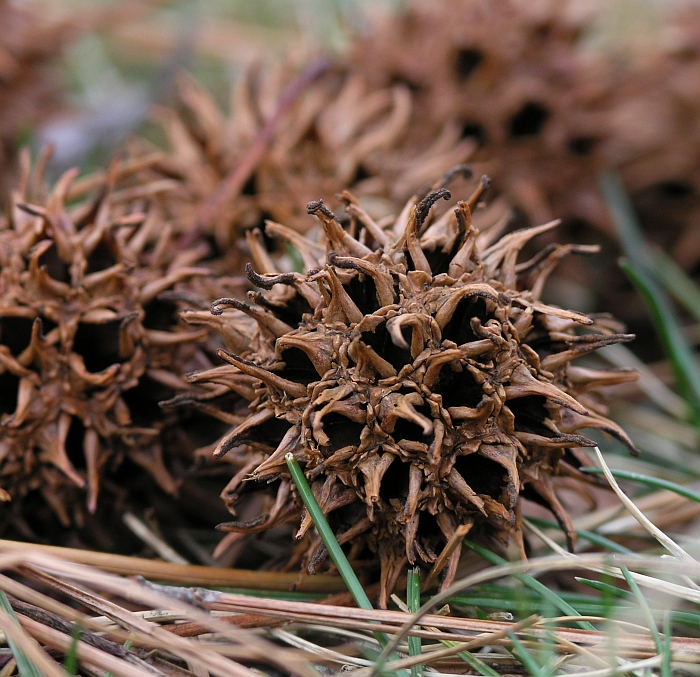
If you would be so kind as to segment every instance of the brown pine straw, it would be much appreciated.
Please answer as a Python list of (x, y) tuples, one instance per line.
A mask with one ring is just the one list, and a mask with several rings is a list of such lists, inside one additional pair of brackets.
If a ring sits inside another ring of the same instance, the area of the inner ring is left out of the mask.
[[(99, 665), (113, 673), (117, 677), (153, 677), (153, 672), (115, 657), (82, 641), (75, 642), (75, 648), (78, 660), (88, 664)], [(74, 640), (69, 636), (18, 613), (18, 618), (23, 628), (36, 639), (47, 646), (58, 649), (66, 653), (73, 649)]]
[[(146, 663), (158, 660), (157, 669), (166, 674), (184, 674), (165, 660), (170, 656), (207, 671), (214, 677), (254, 677), (254, 673), (239, 661), (261, 662), (300, 677), (318, 677), (306, 660), (323, 662), (331, 658), (279, 646), (234, 624), (251, 615), (269, 618), (268, 626), (287, 623), (386, 631), (396, 646), (409, 634), (431, 639), (454, 640), (460, 645), (448, 649), (424, 647), (425, 655), (401, 660), (394, 667), (445, 660), (456, 652), (489, 645), (510, 646), (509, 633), (516, 632), (525, 646), (534, 647), (551, 637), (557, 652), (609, 656), (611, 633), (558, 627), (580, 618), (565, 617), (544, 621), (536, 616), (514, 623), (451, 617), (424, 612), (412, 615), (400, 611), (368, 610), (320, 604), (250, 597), (198, 588), (160, 586), (118, 576), (87, 565), (64, 561), (45, 548), (27, 547), (0, 554), (0, 570), (17, 572), (49, 593), (41, 593), (26, 584), (0, 574), (0, 589), (9, 594), (21, 628), (0, 610), (0, 627), (50, 676), (61, 674), (48, 655), (36, 643), (65, 652), (74, 643), (69, 633), (69, 622), (77, 623), (86, 630), (76, 646), (81, 664), (120, 676), (145, 674)], [(682, 575), (700, 577), (700, 564), (656, 557), (589, 554), (574, 558), (549, 557), (490, 568), (459, 581), (450, 590), (431, 598), (434, 607), (464, 588), (515, 573), (626, 566), (647, 571), (663, 571), (666, 576)], [(639, 659), (656, 656), (655, 646), (646, 629), (619, 622), (613, 637), (617, 656)], [(674, 661), (700, 662), (700, 638), (675, 637), (670, 640)], [(203, 633), (215, 633), (215, 640), (190, 639), (168, 631), (168, 627), (199, 624)], [(161, 623), (139, 616), (116, 602), (127, 599), (131, 609), (166, 610), (172, 615)], [(89, 612), (85, 613), (53, 598), (54, 594)], [(352, 672), (359, 677), (373, 674), (369, 667)], [(212, 611), (236, 614), (229, 617), (212, 616)], [(622, 631), (630, 626), (641, 630), (637, 633)], [(128, 639), (132, 648), (127, 649), (121, 645)]]
[[(380, 610), (366, 610), (311, 603), (256, 598), (222, 593), (215, 603), (206, 606), (214, 610), (236, 611), (244, 613), (254, 610), (257, 614), (309, 623), (320, 623), (340, 627), (353, 627), (357, 629), (378, 630), (394, 634), (406, 620), (406, 614), (398, 611)], [(406, 633), (428, 639), (438, 639), (464, 642), (464, 633), (482, 633), (507, 632), (515, 628), (513, 623), (465, 618), (458, 618), (427, 614), (421, 618), (421, 626), (430, 626), (444, 631), (440, 632), (412, 629)], [(619, 655), (650, 656), (656, 653), (654, 641), (650, 636), (628, 633), (615, 634), (615, 645)], [(564, 628), (552, 628), (552, 632), (566, 641), (594, 648), (609, 649), (609, 638), (605, 632)], [(672, 650), (700, 654), (700, 638), (677, 637), (672, 640)], [(530, 632), (539, 639), (546, 639), (549, 630), (538, 628)], [(590, 620), (601, 620), (595, 617), (584, 617)]]
[(189, 586), (234, 587), (258, 590), (287, 591), (293, 587), (298, 591), (330, 593), (346, 591), (345, 585), (339, 577), (322, 574), (300, 578), (297, 573), (272, 572), (209, 567), (198, 565), (181, 565), (142, 558), (76, 549), (27, 543), (0, 539), (0, 554), (13, 553), (42, 553), (58, 557), (66, 561), (94, 566), (111, 573), (128, 576), (140, 576), (160, 581), (185, 584)]
[[(240, 628), (232, 628), (198, 608), (144, 586), (133, 580), (124, 579), (81, 565), (65, 562), (53, 557), (31, 553), (25, 557), (16, 553), (0, 557), (0, 569), (21, 565), (24, 575), (31, 575), (94, 611), (108, 617), (128, 632), (128, 638), (133, 646), (161, 651), (187, 661), (198, 662), (213, 674), (223, 677), (254, 677), (254, 673), (238, 663), (220, 655), (220, 645), (213, 647), (211, 651), (204, 651), (201, 642), (188, 640), (169, 633), (157, 624), (148, 621), (118, 605), (83, 588), (78, 588), (44, 572), (47, 568), (61, 575), (79, 580), (81, 584), (94, 586), (134, 603), (155, 608), (172, 609), (207, 624), (211, 632), (216, 632), (231, 643), (234, 651), (248, 660), (270, 664), (285, 672), (304, 677), (317, 677), (314, 671), (296, 654), (280, 648)], [(94, 620), (31, 589), (8, 579), (0, 580), (0, 586), (21, 599), (57, 610), (62, 607), (68, 612), (64, 617), (75, 619), (82, 627), (95, 628)], [(100, 631), (111, 638), (113, 632), (101, 626)], [(124, 641), (124, 632), (114, 635), (118, 640)]]
[(35, 639), (29, 635), (16, 625), (11, 617), (4, 611), (0, 609), (0, 628), (8, 638), (12, 640), (28, 659), (44, 672), (47, 677), (64, 677), (64, 673), (60, 669), (55, 662), (50, 659), (41, 648)]

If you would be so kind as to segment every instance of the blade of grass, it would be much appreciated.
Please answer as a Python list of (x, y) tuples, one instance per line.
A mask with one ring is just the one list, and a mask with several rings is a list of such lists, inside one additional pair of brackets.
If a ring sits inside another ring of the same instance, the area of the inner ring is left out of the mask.
[[(457, 655), (474, 670), (475, 670), (484, 677), (501, 677), (499, 673), (481, 660), (474, 654), (468, 651), (460, 651)], [(446, 640), (441, 640), (442, 644), (447, 647), (452, 647), (457, 646), (457, 642)]]
[[(629, 471), (611, 469), (610, 471), (614, 478), (634, 481), (655, 488), (669, 490), (679, 495), (696, 502), (700, 503), (700, 493), (688, 488), (673, 482)], [(603, 469), (595, 467), (581, 468), (581, 471), (591, 474), (604, 474)]]
[(686, 420), (690, 418), (691, 413), (685, 400), (673, 391), (640, 359), (627, 347), (622, 344), (617, 344), (603, 347), (598, 354), (616, 367), (636, 370), (639, 375), (638, 386), (649, 398), (653, 402), (675, 419)]
[[(580, 613), (553, 591), (548, 588), (529, 574), (520, 573), (512, 575), (514, 578), (541, 595), (543, 599), (550, 601), (552, 605), (569, 616), (580, 616)], [(465, 539), (464, 543), (475, 552), (494, 565), (504, 565), (509, 562), (492, 552)], [(581, 628), (595, 631), (595, 627), (590, 623), (586, 621), (582, 621), (577, 623)]]
[(616, 172), (604, 172), (600, 178), (600, 186), (617, 231), (620, 242), (628, 260), (620, 264), (643, 298), (672, 367), (676, 383), (679, 391), (693, 411), (695, 423), (700, 421), (700, 372), (697, 368), (692, 352), (682, 338), (679, 323), (669, 298), (654, 276), (656, 266), (654, 258), (644, 239), (631, 203), (628, 197), (621, 179)]
[[(407, 593), (406, 597), (408, 609), (410, 613), (416, 613), (420, 607), (420, 571), (419, 567), (414, 567), (408, 569), (407, 582)], [(411, 636), (408, 639), (409, 656), (419, 656), (422, 652), (421, 637)], [(411, 665), (411, 677), (423, 677), (423, 665)]]
[(80, 639), (82, 631), (80, 625), (74, 623), (71, 635), (71, 642), (69, 650), (65, 657), (64, 666), (65, 671), (70, 675), (76, 675), (78, 666), (78, 658), (77, 654), (78, 648), (78, 643)]
[(632, 593), (610, 584), (595, 580), (582, 577), (574, 577), (577, 582), (610, 595), (617, 598), (628, 600), (633, 597)]
[(668, 610), (664, 613), (663, 622), (663, 631), (664, 635), (663, 640), (663, 660), (661, 666), (661, 677), (671, 677), (672, 673), (671, 668), (671, 661), (672, 657), (671, 642), (672, 633), (671, 624), (671, 614)]
[[(456, 608), (469, 607), (481, 607), (493, 610), (500, 610), (514, 612), (518, 612), (522, 615), (541, 612), (542, 606), (540, 599), (518, 600), (498, 598), (461, 596), (454, 598), (449, 602)], [(590, 596), (588, 602), (577, 602), (570, 599), (564, 599), (568, 604), (576, 604), (577, 611), (586, 616), (599, 616), (604, 617), (609, 609), (597, 598)]]
[[(457, 655), (474, 670), (475, 670), (484, 677), (500, 677), (500, 674), (484, 663), (468, 650), (464, 650), (457, 653)], [(411, 612), (408, 606), (404, 604), (401, 600), (392, 594), (392, 598), (399, 607), (407, 613)], [(443, 646), (451, 648), (458, 646), (457, 642), (450, 640), (446, 640), (440, 639), (439, 641)], [(422, 629), (437, 633), (441, 632), (438, 628), (424, 625)], [(416, 609), (413, 613), (416, 613), (420, 607), (420, 599), (418, 596), (418, 602)], [(411, 637), (409, 637), (409, 649), (410, 645)]]
[(259, 590), (255, 589), (233, 587), (211, 586), (200, 586), (213, 590), (226, 593), (244, 595), (254, 597), (270, 599), (278, 599), (294, 601), (313, 601), (320, 600), (328, 596), (326, 593), (309, 593), (301, 591), (292, 591)]
[[(607, 550), (624, 554), (634, 554), (634, 551), (619, 544), (606, 537), (591, 531), (583, 529), (577, 529), (576, 534), (580, 537), (585, 539)], [(559, 524), (538, 518), (530, 517), (529, 521), (542, 528), (555, 528), (560, 529)], [(599, 469), (595, 469), (596, 473)]]
[(681, 326), (671, 305), (670, 299), (646, 270), (632, 266), (629, 262), (623, 260), (619, 264), (631, 280), (643, 298), (672, 368), (678, 389), (681, 394), (693, 411), (695, 423), (700, 420), (700, 373), (697, 368), (692, 351), (682, 338)]
[(518, 659), (529, 673), (534, 677), (546, 677), (544, 672), (531, 655), (525, 648), (515, 634), (509, 631), (508, 636), (512, 643), (511, 653)]
[[(575, 581), (616, 598), (626, 600), (633, 598), (632, 593), (603, 582), (582, 577), (575, 577)], [(680, 624), (697, 629), (700, 625), (700, 613), (696, 613), (688, 611), (679, 611), (673, 610), (669, 612), (671, 622)], [(654, 608), (650, 610), (655, 617), (660, 615), (664, 618), (668, 610), (665, 609)]]
[(653, 251), (654, 274), (667, 291), (679, 301), (696, 319), (700, 321), (700, 288), (670, 256), (662, 250)]
[[(554, 634), (551, 626), (545, 623), (544, 629), (545, 635), (541, 641), (537, 653), (537, 663), (541, 666), (541, 670), (547, 677), (551, 677), (555, 673), (557, 659), (561, 658), (556, 650)], [(544, 619), (550, 619), (556, 618), (556, 612), (548, 602), (546, 605)]]
[(297, 272), (301, 273), (305, 273), (305, 268), (303, 260), (298, 250), (294, 246), (289, 243), (286, 243), (285, 248), (285, 252), (289, 257), (292, 265), (292, 269)]
[(621, 566), (620, 569), (642, 612), (647, 622), (658, 654), (663, 656), (664, 648), (660, 634), (657, 627), (648, 604), (645, 598), (631, 574), (629, 570), (626, 566)]
[(290, 452), (285, 457), (286, 462), (303, 502), (313, 521), (314, 525), (338, 570), (341, 577), (351, 593), (358, 607), (365, 609), (374, 609), (363, 587), (349, 563), (313, 494), (300, 466)]
[[(368, 677), (377, 673), (388, 654), (400, 644), (415, 625), (421, 624), (422, 619), (433, 609), (445, 603), (453, 596), (476, 585), (516, 574), (535, 572), (540, 573), (574, 569), (607, 569), (624, 565), (638, 567), (655, 572), (660, 571), (665, 575), (677, 573), (681, 576), (698, 575), (700, 563), (681, 562), (674, 558), (663, 558), (647, 555), (628, 555), (601, 553), (590, 553), (577, 556), (573, 559), (559, 555), (534, 558), (528, 561), (511, 562), (495, 566), (489, 567), (460, 579), (447, 589), (435, 595), (423, 604), (420, 611), (401, 625), (395, 632), (390, 645), (384, 649), (378, 659), (374, 669), (368, 672)], [(638, 581), (639, 585), (646, 584), (641, 579), (649, 579), (650, 587), (693, 602), (700, 602), (700, 594), (693, 588), (669, 583), (661, 578), (640, 575)], [(635, 647), (648, 638), (639, 637), (635, 642)], [(648, 645), (653, 651), (653, 642), (649, 637)], [(655, 660), (660, 664), (660, 659), (656, 656)], [(568, 618), (566, 622), (570, 622), (574, 619)], [(448, 621), (453, 624), (457, 619)], [(579, 630), (570, 630), (575, 633)]]
[[(44, 677), (42, 670), (36, 666), (16, 644), (13, 640), (7, 637), (7, 641), (18, 668), (19, 674), (23, 677)], [(5, 593), (0, 590), (0, 606), (12, 619), (19, 627), (19, 622), (15, 613)]]
[[(372, 611), (373, 607), (363, 587), (352, 568), (328, 523), (298, 463), (292, 454), (288, 453), (285, 458), (288, 468), (302, 500), (330, 556), (358, 606), (363, 609)], [(378, 632), (374, 635), (382, 647), (386, 647), (389, 643), (389, 639), (385, 633)], [(408, 673), (405, 669), (396, 672), (403, 677), (408, 677)], [(391, 660), (398, 659), (392, 655)]]
[(669, 536), (653, 524), (626, 494), (622, 490), (617, 483), (608, 466), (598, 446), (593, 447), (598, 463), (611, 487), (627, 510), (638, 521), (641, 526), (672, 554), (681, 561), (697, 564), (696, 560), (691, 556)]
[(653, 261), (644, 238), (635, 213), (623, 183), (618, 173), (611, 171), (607, 171), (602, 173), (599, 179), (599, 185), (618, 235), (621, 246), (626, 255), (637, 268), (651, 269), (653, 265)]

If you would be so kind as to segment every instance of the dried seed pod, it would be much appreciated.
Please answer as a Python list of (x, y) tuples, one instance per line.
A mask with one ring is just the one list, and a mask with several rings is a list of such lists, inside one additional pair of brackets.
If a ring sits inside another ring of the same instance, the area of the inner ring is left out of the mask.
[(678, 260), (689, 267), (700, 258), (700, 240), (695, 226), (700, 209), (700, 177), (695, 159), (700, 141), (696, 123), (700, 102), (698, 87), (700, 12), (694, 3), (668, 3), (640, 8), (640, 21), (622, 21), (618, 3), (543, 2), (525, 3), (512, 0), (490, 4), (481, 0), (410, 0), (406, 11), (388, 16), (371, 34), (355, 43), (351, 68), (377, 88), (396, 81), (407, 83), (413, 90), (414, 117), (409, 138), (435, 138), (447, 120), (461, 128), (464, 136), (476, 139), (481, 147), (471, 162), (485, 161), (483, 169), (493, 177), (495, 185), (537, 224), (558, 216), (582, 224), (591, 224), (615, 235), (596, 183), (602, 168), (618, 167), (651, 235), (667, 247), (674, 246)]
[[(433, 136), (446, 119), (461, 127), (463, 135), (473, 138), (483, 147), (478, 156), (490, 162), (489, 171), (497, 186), (526, 209), (534, 222), (543, 222), (562, 212), (562, 204), (549, 205), (550, 192), (556, 198), (569, 193), (565, 190), (578, 171), (575, 156), (568, 163), (566, 150), (567, 126), (575, 127), (586, 110), (585, 96), (595, 98), (603, 82), (591, 91), (581, 91), (577, 77), (582, 67), (573, 47), (583, 19), (579, 15), (573, 19), (565, 4), (532, 6), (510, 1), (491, 6), (478, 0), (447, 0), (437, 3), (413, 1), (405, 13), (389, 15), (371, 34), (354, 46), (353, 66), (377, 87), (394, 79), (408, 84), (414, 92), (414, 127), (411, 138)], [(577, 185), (574, 197), (580, 199), (582, 188)], [(596, 143), (591, 136), (588, 144), (592, 151)], [(554, 163), (559, 171), (552, 171)]]
[[(341, 543), (351, 543), (356, 554), (366, 547), (380, 557), (382, 606), (406, 562), (444, 569), (443, 587), (453, 580), (460, 554), (459, 536), (472, 529), (504, 543), (512, 535), (522, 548), (520, 496), (536, 500), (552, 510), (573, 546), (574, 526), (555, 492), (555, 475), (566, 474), (587, 482), (578, 469), (588, 461), (579, 448), (595, 445), (578, 431), (601, 427), (635, 451), (625, 432), (600, 414), (590, 393), (598, 386), (635, 379), (633, 372), (598, 372), (571, 368), (571, 361), (602, 346), (631, 340), (631, 335), (611, 332), (610, 323), (542, 303), (539, 292), (555, 261), (577, 249), (565, 246), (521, 264), (516, 259), (528, 240), (557, 226), (557, 221), (500, 237), (473, 227), (471, 212), (488, 182), (483, 181), (473, 196), (431, 222), (433, 204), (451, 195), (444, 187), (410, 202), (393, 224), (381, 230), (358, 217), (354, 238), (320, 200), (308, 204), (308, 211), (321, 221), (325, 250), (307, 275), (247, 272), (250, 281), (261, 289), (258, 308), (221, 298), (211, 310), (232, 327), (255, 329), (248, 337), (229, 341), (220, 355), (228, 364), (192, 378), (210, 390), (209, 407), (216, 407), (216, 393), (235, 391), (251, 400), (249, 417), (220, 440), (214, 456), (234, 455), (242, 467), (222, 494), (231, 512), (245, 490), (270, 491), (268, 510), (251, 521), (221, 524), (222, 531), (253, 534), (301, 518), (300, 537), (311, 528), (286, 470), (284, 456), (291, 451), (298, 460)], [(325, 556), (318, 541), (304, 556), (309, 570), (317, 570)], [(318, 246), (295, 239), (307, 258)], [(347, 205), (355, 204), (351, 195), (344, 194)]]
[[(696, 46), (700, 14), (691, 6), (663, 7), (663, 40), (616, 42), (614, 48), (592, 49), (589, 38), (601, 16), (596, 2), (485, 3), (480, 0), (411, 1), (406, 12), (393, 16), (364, 39), (355, 40), (353, 54), (313, 80), (304, 74), (295, 80), (289, 69), (250, 67), (238, 81), (227, 114), (193, 81), (181, 78), (176, 109), (160, 111), (171, 153), (138, 180), (178, 178), (181, 188), (157, 197), (163, 211), (181, 233), (187, 243), (205, 233), (223, 256), (216, 270), (232, 272), (241, 264), (237, 243), (240, 233), (275, 221), (304, 233), (310, 228), (303, 205), (320, 196), (328, 199), (341, 188), (349, 185), (366, 213), (379, 223), (410, 195), (447, 168), (468, 159), (494, 178), (495, 189), (534, 224), (561, 216), (572, 239), (601, 240), (606, 248), (596, 265), (605, 272), (592, 278), (578, 265), (557, 273), (587, 290), (590, 310), (603, 307), (613, 311), (641, 334), (649, 330), (643, 307), (630, 299), (629, 284), (616, 265), (618, 254), (612, 225), (597, 184), (602, 168), (618, 167), (650, 237), (663, 246), (689, 271), (700, 258), (700, 239), (694, 226), (700, 213), (700, 177), (693, 162), (697, 145)], [(266, 241), (280, 254), (278, 236)], [(588, 232), (591, 225), (606, 231), (606, 236)], [(349, 215), (354, 222), (359, 205)]]
[(170, 229), (153, 214), (138, 211), (133, 204), (116, 200), (111, 188), (114, 172), (97, 199), (68, 209), (65, 198), (78, 171), (68, 171), (50, 192), (38, 189), (43, 185), (40, 166), (30, 178), (29, 163), (26, 157), (19, 189), (14, 193), (8, 217), (0, 222), (0, 483), (2, 498), (19, 504), (29, 492), (40, 492), (65, 526), (78, 519), (85, 503), (91, 513), (96, 509), (101, 480), (126, 457), (149, 472), (165, 491), (174, 492), (178, 485), (164, 465), (160, 434), (169, 418), (158, 406), (158, 399), (193, 390), (182, 375), (211, 364), (201, 346), (210, 334), (204, 329), (190, 327), (179, 321), (176, 302), (162, 297), (163, 291), (183, 295), (180, 285), (209, 276), (209, 270), (195, 266), (202, 249), (173, 255)]
[[(266, 220), (282, 223), (302, 233), (310, 228), (304, 205), (319, 194), (329, 198), (348, 185), (358, 195), (372, 195), (374, 218), (392, 213), (396, 197), (402, 202), (435, 176), (453, 166), (467, 160), (475, 145), (472, 140), (460, 141), (458, 128), (447, 129), (440, 139), (406, 148), (402, 142), (413, 110), (409, 88), (399, 85), (370, 89), (363, 79), (335, 64), (314, 62), (298, 73), (291, 63), (265, 68), (255, 63), (245, 70), (234, 88), (230, 113), (223, 112), (210, 94), (188, 76), (179, 77), (175, 108), (162, 108), (156, 113), (170, 146), (167, 157), (150, 167), (138, 181), (150, 181), (164, 176), (181, 181), (181, 188), (156, 197), (186, 243), (203, 234), (214, 240), (224, 259), (234, 250), (243, 230), (264, 227)], [(234, 271), (236, 264), (222, 260), (219, 270)], [(138, 154), (153, 150), (144, 145), (133, 150)]]

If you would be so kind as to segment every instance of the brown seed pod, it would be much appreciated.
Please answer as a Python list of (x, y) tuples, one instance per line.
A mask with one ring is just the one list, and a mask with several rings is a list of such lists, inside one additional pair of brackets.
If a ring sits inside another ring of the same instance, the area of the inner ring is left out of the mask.
[[(182, 183), (178, 190), (164, 193), (157, 198), (177, 231), (184, 234), (184, 244), (202, 235), (210, 237), (224, 256), (219, 269), (233, 271), (238, 261), (229, 261), (244, 230), (262, 226), (267, 218), (304, 233), (310, 226), (304, 206), (319, 194), (328, 198), (349, 185), (357, 196), (372, 195), (374, 218), (392, 213), (396, 197), (402, 203), (416, 190), (451, 167), (467, 160), (475, 145), (472, 140), (460, 141), (457, 128), (423, 144), (404, 146), (403, 142), (412, 112), (412, 96), (405, 85), (372, 88), (341, 65), (315, 61), (300, 70), (290, 63), (268, 68), (256, 63), (244, 71), (232, 92), (230, 111), (223, 111), (210, 94), (188, 76), (179, 77), (175, 106), (158, 110), (157, 116), (168, 142), (168, 156), (148, 168), (138, 181), (174, 178)], [(136, 155), (153, 152), (144, 142), (133, 149)]]
[[(696, 120), (700, 106), (698, 87), (700, 16), (696, 4), (666, 3), (641, 9), (639, 21), (622, 20), (620, 3), (568, 2), (523, 3), (515, 0), (493, 3), (476, 0), (412, 0), (404, 12), (392, 14), (354, 45), (352, 70), (378, 88), (395, 81), (412, 86), (414, 111), (410, 139), (434, 137), (447, 122), (461, 127), (463, 136), (476, 139), (481, 147), (470, 162), (485, 161), (481, 169), (493, 177), (494, 185), (528, 215), (532, 224), (559, 217), (615, 232), (596, 183), (602, 168), (616, 167), (640, 209), (640, 216), (652, 236), (674, 251), (680, 262), (690, 267), (700, 256), (700, 242), (695, 225), (700, 208), (700, 175), (695, 160), (700, 142)], [(641, 30), (645, 22), (654, 29)]]
[[(65, 526), (80, 520), (86, 503), (89, 512), (95, 512), (102, 479), (116, 468), (124, 457), (147, 470), (166, 492), (174, 492), (178, 485), (164, 465), (160, 432), (172, 419), (157, 406), (158, 399), (193, 390), (182, 375), (210, 364), (202, 345), (208, 337), (206, 330), (190, 328), (179, 321), (177, 304), (172, 300), (197, 290), (192, 281), (208, 277), (208, 269), (195, 266), (203, 251), (201, 247), (173, 256), (171, 230), (156, 214), (140, 211), (136, 202), (122, 202), (112, 188), (116, 164), (98, 198), (67, 208), (66, 197), (78, 171), (68, 171), (49, 193), (43, 185), (40, 166), (32, 177), (26, 155), (23, 176), (13, 196), (8, 217), (0, 221), (0, 496), (18, 505), (29, 492), (39, 492)], [(163, 292), (170, 292), (171, 300), (162, 298)]]
[[(443, 186), (412, 200), (390, 226), (382, 228), (359, 209), (351, 193), (341, 195), (351, 222), (346, 230), (322, 201), (310, 202), (307, 210), (321, 221), (324, 241), (320, 247), (277, 225), (272, 233), (293, 242), (304, 260), (317, 262), (306, 274), (247, 271), (251, 283), (265, 291), (250, 294), (253, 304), (223, 298), (212, 304), (212, 321), (200, 313), (188, 314), (193, 322), (214, 322), (237, 331), (223, 334), (227, 349), (219, 353), (227, 364), (191, 378), (211, 390), (208, 405), (215, 408), (217, 394), (233, 391), (250, 400), (249, 417), (222, 438), (213, 455), (233, 454), (242, 467), (222, 494), (231, 512), (244, 491), (257, 489), (270, 493), (268, 510), (251, 521), (221, 524), (222, 531), (253, 534), (301, 518), (299, 538), (312, 527), (286, 471), (284, 456), (291, 451), (301, 465), (341, 544), (351, 543), (353, 557), (368, 548), (380, 558), (382, 606), (407, 561), (444, 570), (443, 587), (453, 580), (460, 554), (460, 537), (472, 529), (504, 543), (513, 535), (522, 549), (520, 496), (527, 496), (552, 510), (572, 546), (576, 532), (554, 489), (554, 476), (565, 475), (587, 482), (579, 468), (588, 462), (580, 448), (596, 444), (579, 433), (586, 428), (604, 429), (635, 451), (625, 432), (603, 416), (591, 393), (599, 386), (636, 378), (628, 371), (599, 372), (571, 366), (572, 360), (606, 345), (629, 341), (633, 336), (613, 331), (614, 322), (543, 304), (540, 297), (545, 280), (561, 258), (571, 253), (591, 253), (593, 247), (552, 246), (525, 263), (516, 261), (523, 246), (533, 238), (556, 227), (556, 222), (499, 236), (498, 227), (477, 231), (471, 217), (488, 183), (485, 176), (472, 196), (432, 222), (432, 205), (451, 194)], [(311, 572), (319, 568), (326, 554), (318, 538), (304, 557)], [(253, 246), (253, 261), (261, 266), (260, 246)]]

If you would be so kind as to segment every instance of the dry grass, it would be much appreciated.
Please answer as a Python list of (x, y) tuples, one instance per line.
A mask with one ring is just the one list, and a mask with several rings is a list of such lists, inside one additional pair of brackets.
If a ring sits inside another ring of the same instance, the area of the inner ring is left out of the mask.
[[(555, 674), (571, 671), (575, 664), (587, 677), (661, 666), (665, 656), (659, 654), (651, 631), (642, 625), (596, 617), (530, 616), (518, 622), (483, 620), (430, 613), (459, 592), (501, 577), (525, 573), (543, 574), (571, 570), (606, 571), (615, 575), (625, 566), (660, 584), (664, 578), (677, 599), (696, 600), (700, 565), (691, 558), (609, 554), (553, 555), (488, 568), (462, 579), (446, 591), (431, 598), (416, 615), (390, 610), (370, 610), (227, 593), (204, 588), (156, 585), (139, 578), (126, 578), (90, 565), (61, 558), (66, 551), (4, 541), (0, 543), (0, 588), (8, 595), (19, 622), (19, 627), (5, 612), (0, 613), (0, 629), (47, 675), (65, 675), (61, 666), (39, 648), (39, 644), (64, 654), (74, 651), (85, 674), (142, 675), (231, 675), (252, 677), (251, 665), (270, 674), (281, 673), (310, 677), (324, 669), (349, 671), (358, 677), (370, 677), (377, 665), (357, 657), (358, 651), (374, 642), (371, 632), (384, 631), (401, 657), (383, 665), (386, 672), (421, 663), (440, 671), (462, 671), (453, 658), (460, 652), (482, 650), (493, 665), (503, 664), (516, 636), (523, 648), (540, 651), (545, 644), (562, 664)], [(700, 638), (672, 637), (668, 644), (673, 664), (689, 669), (700, 663)], [(148, 577), (173, 580), (175, 570), (185, 583), (187, 570), (205, 569), (149, 561)], [(406, 637), (421, 636), (423, 647), (421, 656), (407, 657)], [(573, 620), (599, 622), (604, 629), (593, 631), (567, 627)], [(265, 584), (281, 589), (288, 580), (284, 574), (265, 574)], [(72, 559), (94, 560), (97, 554), (72, 550)], [(119, 568), (108, 556), (100, 556), (105, 567)], [(75, 627), (81, 628), (77, 643), (70, 637)], [(135, 570), (143, 561), (129, 557)], [(439, 640), (455, 642), (446, 648)], [(616, 659), (611, 663), (611, 641)], [(238, 572), (228, 572), (230, 582)]]

